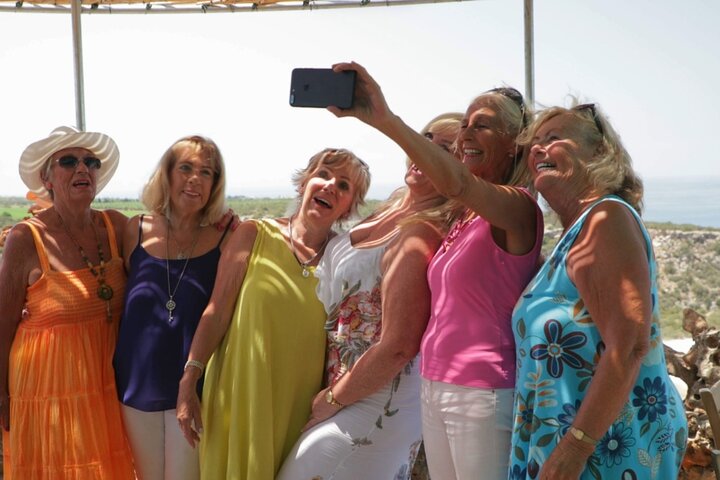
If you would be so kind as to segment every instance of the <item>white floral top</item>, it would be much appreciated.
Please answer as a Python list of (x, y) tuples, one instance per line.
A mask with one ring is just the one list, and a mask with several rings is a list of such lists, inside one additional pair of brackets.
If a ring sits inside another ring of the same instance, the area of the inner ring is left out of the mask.
[(382, 275), (380, 265), (385, 249), (392, 238), (382, 245), (370, 248), (356, 248), (352, 246), (349, 233), (345, 233), (334, 238), (328, 245), (325, 253), (315, 272), (319, 280), (317, 291), (318, 297), (325, 307), (328, 316), (325, 326), (328, 342), (327, 350), (326, 377), (327, 384), (332, 385), (353, 366), (359, 357), (371, 346), (379, 340), (382, 326), (381, 317), (381, 286)]

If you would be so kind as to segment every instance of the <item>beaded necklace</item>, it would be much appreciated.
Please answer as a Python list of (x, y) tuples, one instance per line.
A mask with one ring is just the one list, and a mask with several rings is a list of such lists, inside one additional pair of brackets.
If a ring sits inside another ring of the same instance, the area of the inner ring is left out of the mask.
[(114, 293), (112, 287), (105, 282), (105, 268), (104, 255), (98, 233), (94, 222), (91, 218), (91, 223), (98, 251), (99, 265), (97, 270), (91, 262), (80, 244), (74, 237), (57, 210), (55, 210), (61, 225), (68, 236), (78, 249), (81, 257), (88, 267), (89, 270), (98, 282), (98, 286), (96, 292), (97, 297), (106, 302), (106, 313), (108, 322), (112, 321), (111, 305), (110, 301)]

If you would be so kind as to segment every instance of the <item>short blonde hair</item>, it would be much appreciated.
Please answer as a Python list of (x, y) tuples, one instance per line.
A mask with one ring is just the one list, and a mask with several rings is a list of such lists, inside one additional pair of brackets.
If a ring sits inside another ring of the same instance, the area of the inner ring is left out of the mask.
[(350, 210), (347, 215), (342, 216), (339, 221), (344, 221), (353, 216), (357, 216), (359, 207), (365, 204), (365, 197), (370, 186), (371, 176), (368, 165), (348, 149), (326, 148), (311, 157), (306, 167), (295, 171), (292, 177), (292, 182), (298, 194), (295, 200), (294, 208), (296, 211), (302, 200), (304, 185), (317, 170), (324, 166), (333, 167), (341, 167), (347, 164), (350, 168), (350, 181), (354, 187), (354, 194)]
[(580, 136), (577, 140), (594, 149), (593, 157), (583, 162), (594, 191), (599, 194), (615, 194), (627, 202), (641, 215), (643, 204), (643, 185), (641, 180), (633, 169), (631, 157), (624, 147), (619, 136), (612, 127), (607, 119), (595, 104), (588, 104), (578, 105), (578, 100), (573, 98), (572, 106), (568, 108), (562, 107), (551, 107), (541, 112), (533, 123), (528, 127), (519, 140), (524, 147), (530, 145), (538, 129), (545, 123), (551, 119), (562, 115), (571, 115), (575, 121), (574, 125)]
[(141, 197), (142, 202), (149, 211), (158, 214), (168, 216), (171, 210), (170, 199), (170, 173), (178, 160), (184, 155), (191, 154), (200, 156), (209, 162), (215, 174), (209, 198), (202, 210), (201, 224), (206, 225), (218, 222), (225, 212), (225, 188), (226, 178), (224, 162), (219, 148), (211, 139), (197, 135), (182, 137), (170, 146), (162, 156), (154, 172), (144, 187)]

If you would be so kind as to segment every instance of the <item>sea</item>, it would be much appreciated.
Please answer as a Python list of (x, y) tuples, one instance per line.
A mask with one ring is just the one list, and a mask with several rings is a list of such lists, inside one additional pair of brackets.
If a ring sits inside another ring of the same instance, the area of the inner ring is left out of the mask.
[(677, 224), (688, 224), (700, 226), (720, 228), (720, 176), (706, 176), (708, 177), (654, 178), (643, 178), (645, 190), (643, 220), (650, 222), (671, 222)]
[[(667, 177), (643, 177), (644, 191), (644, 209), (642, 215), (644, 221), (648, 222), (686, 224), (707, 227), (720, 228), (720, 175), (716, 176), (671, 178)], [(385, 185), (379, 185), (372, 189), (372, 198), (384, 198), (397, 186)], [(549, 208), (541, 201), (544, 211)]]

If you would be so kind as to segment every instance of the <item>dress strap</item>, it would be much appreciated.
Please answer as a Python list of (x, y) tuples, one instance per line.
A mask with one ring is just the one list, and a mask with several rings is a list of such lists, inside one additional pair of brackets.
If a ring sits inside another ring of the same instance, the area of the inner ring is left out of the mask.
[(108, 238), (110, 246), (111, 252), (111, 258), (119, 257), (116, 234), (114, 227), (107, 213), (103, 210), (99, 210), (100, 215), (101, 214), (108, 232)]
[(47, 255), (39, 230), (32, 223), (27, 221), (24, 221), (19, 223), (21, 223), (29, 227), (33, 236), (34, 242), (43, 274), (49, 271), (50, 269), (49, 261)]
[(137, 243), (139, 246), (142, 242), (142, 235), (143, 231), (142, 229), (144, 217), (144, 214), (141, 214), (139, 219), (138, 232), (138, 239)]
[(228, 232), (232, 223), (233, 222), (229, 222), (224, 231), (217, 244), (216, 248), (220, 246)]

